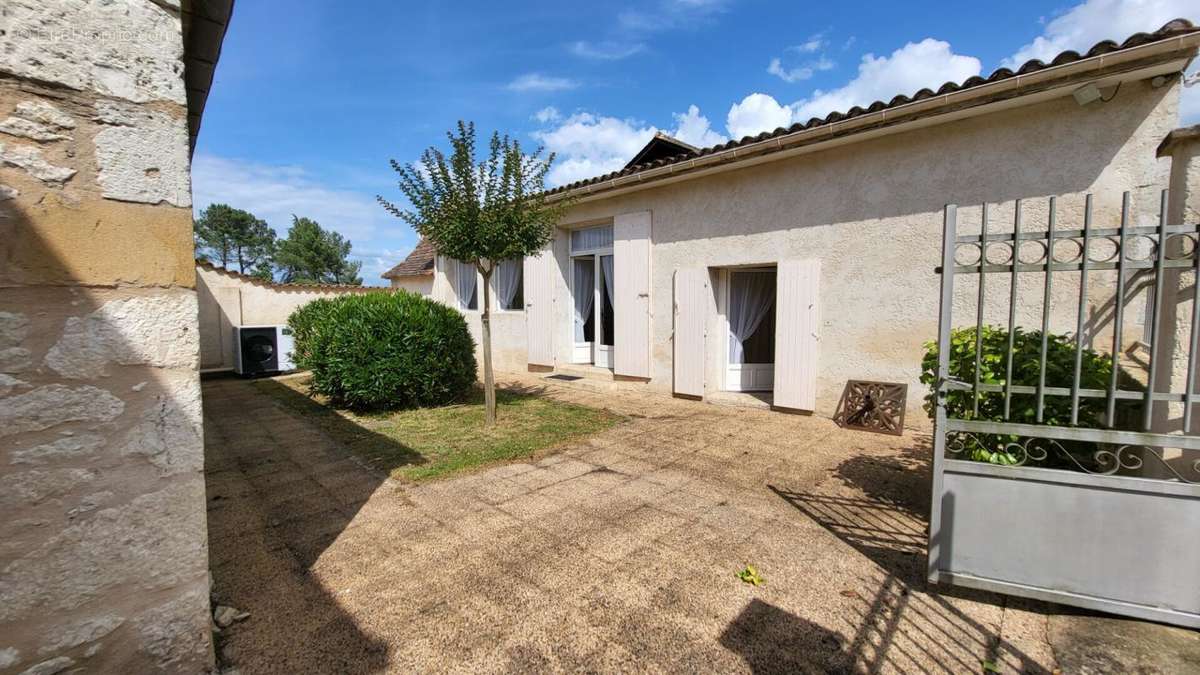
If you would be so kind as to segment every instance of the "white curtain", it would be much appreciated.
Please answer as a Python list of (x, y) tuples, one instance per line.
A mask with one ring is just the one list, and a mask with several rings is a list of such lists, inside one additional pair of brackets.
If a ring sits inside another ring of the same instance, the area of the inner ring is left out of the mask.
[(519, 309), (512, 306), (520, 283), (522, 270), (522, 259), (517, 259), (501, 261), (497, 266), (494, 275), (496, 282), (496, 287), (500, 308), (504, 310)]
[(459, 300), (460, 308), (465, 309), (472, 309), (476, 308), (476, 270), (473, 264), (465, 263), (460, 261), (456, 261), (456, 272), (455, 279), (456, 289)]
[(570, 243), (572, 251), (587, 251), (613, 247), (613, 231), (612, 226), (601, 226), (582, 229), (572, 230)]
[(768, 313), (774, 302), (773, 276), (773, 272), (731, 272), (730, 287), (729, 321), (730, 327), (730, 363), (741, 364), (744, 357), (743, 343), (754, 334)]
[(574, 269), (575, 334), (577, 343), (586, 341), (585, 330), (585, 325), (591, 313), (595, 294), (594, 275), (594, 261), (590, 258), (573, 259)]
[(609, 255), (600, 257), (605, 291), (610, 305), (615, 308), (613, 282), (613, 256)]

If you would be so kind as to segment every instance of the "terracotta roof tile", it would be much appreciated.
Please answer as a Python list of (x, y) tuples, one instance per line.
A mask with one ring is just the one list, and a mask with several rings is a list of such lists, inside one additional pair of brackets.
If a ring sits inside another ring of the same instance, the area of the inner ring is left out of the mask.
[(426, 239), (422, 238), (410, 254), (400, 263), (381, 275), (384, 278), (390, 279), (395, 277), (422, 276), (433, 274), (434, 259), (436, 254), (434, 247)]

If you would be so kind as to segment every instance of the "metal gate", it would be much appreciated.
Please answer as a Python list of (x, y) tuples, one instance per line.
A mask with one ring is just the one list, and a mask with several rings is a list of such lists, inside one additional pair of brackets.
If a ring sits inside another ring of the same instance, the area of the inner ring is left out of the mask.
[[(928, 559), (928, 580), (1045, 600), (1200, 628), (1200, 437), (1193, 435), (1200, 297), (1198, 239), (1199, 226), (1167, 223), (1168, 193), (1162, 191), (1156, 225), (1134, 225), (1129, 192), (1105, 224), (1093, 224), (1093, 195), (1082, 200), (1082, 227), (1056, 229), (1059, 206), (1053, 197), (1035, 204), (1043, 214), (1036, 229), (1024, 229), (1021, 200), (1015, 201), (1010, 229), (991, 233), (985, 205), (978, 234), (959, 235), (958, 206), (945, 207), (936, 372), (935, 426)], [(1124, 352), (1127, 308), (1135, 296), (1146, 306), (1141, 353)], [(1103, 303), (1112, 335), (1100, 337), (1095, 322), (1096, 299), (1109, 296), (1112, 303)], [(1007, 326), (987, 324), (985, 314), (996, 315), (1007, 304)], [(1051, 335), (1053, 324), (1074, 323), (1073, 335)], [(988, 302), (989, 279), (1004, 292)], [(957, 310), (973, 309), (961, 324), (954, 323)], [(1041, 302), (1040, 328), (1030, 307)], [(1074, 301), (1064, 307), (1064, 289)]]

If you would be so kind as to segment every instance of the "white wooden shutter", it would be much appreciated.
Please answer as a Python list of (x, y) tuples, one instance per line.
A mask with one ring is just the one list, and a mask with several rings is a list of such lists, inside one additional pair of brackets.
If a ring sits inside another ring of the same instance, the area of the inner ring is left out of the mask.
[(673, 389), (675, 393), (698, 397), (704, 395), (705, 342), (708, 272), (702, 267), (675, 270), (674, 280)]
[(774, 406), (810, 411), (815, 409), (817, 377), (819, 329), (818, 294), (820, 271), (819, 260), (790, 260), (779, 262), (777, 280), (774, 393)]
[(619, 375), (643, 378), (650, 378), (650, 252), (651, 214), (647, 211), (615, 216), (614, 221), (614, 362), (614, 373)]
[(536, 256), (526, 256), (523, 265), (526, 330), (528, 361), (529, 365), (554, 366), (553, 344), (553, 276), (555, 261), (553, 254), (549, 249)]

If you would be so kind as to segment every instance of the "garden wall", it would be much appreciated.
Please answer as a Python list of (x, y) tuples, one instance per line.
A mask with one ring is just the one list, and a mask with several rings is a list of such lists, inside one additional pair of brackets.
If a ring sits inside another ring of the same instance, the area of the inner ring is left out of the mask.
[(196, 266), (199, 313), (201, 368), (207, 370), (226, 370), (234, 368), (232, 326), (284, 325), (293, 311), (312, 300), (349, 293), (375, 292), (385, 290), (377, 287), (298, 285), (271, 283), (199, 261)]

